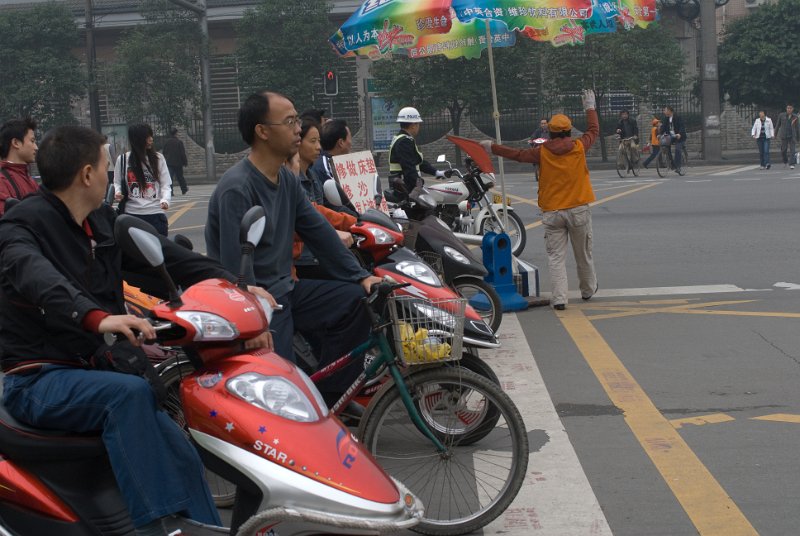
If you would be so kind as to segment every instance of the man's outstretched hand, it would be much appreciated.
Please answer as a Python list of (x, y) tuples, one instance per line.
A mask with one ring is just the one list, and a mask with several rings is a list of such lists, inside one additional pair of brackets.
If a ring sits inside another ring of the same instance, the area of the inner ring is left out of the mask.
[(591, 89), (587, 89), (582, 92), (582, 99), (584, 110), (592, 110), (596, 108), (596, 100), (594, 91)]

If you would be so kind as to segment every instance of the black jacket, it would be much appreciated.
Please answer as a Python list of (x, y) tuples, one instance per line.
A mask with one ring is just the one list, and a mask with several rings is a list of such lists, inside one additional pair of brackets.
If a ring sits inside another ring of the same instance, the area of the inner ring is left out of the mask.
[[(680, 134), (681, 137), (680, 142), (686, 141), (687, 137), (683, 120), (677, 115), (673, 113), (672, 117), (673, 129), (676, 134)], [(670, 118), (665, 116), (662, 120), (662, 124), (660, 128), (659, 134), (670, 133)]]
[[(29, 197), (11, 208), (0, 221), (0, 347), (3, 369), (7, 370), (22, 361), (54, 360), (74, 362), (91, 355), (102, 342), (102, 336), (83, 329), (82, 322), (87, 312), (97, 309), (113, 314), (125, 314), (122, 286), (122, 268), (152, 278), (152, 269), (124, 255), (113, 238), (114, 211), (106, 205), (91, 213), (87, 219), (93, 235), (93, 240), (75, 221), (62, 201), (43, 187), (42, 195)], [(168, 270), (179, 284), (187, 286), (207, 278), (218, 277), (234, 280), (218, 263), (161, 238)], [(138, 286), (141, 281), (128, 281)]]
[(183, 142), (175, 136), (171, 136), (166, 141), (162, 150), (162, 154), (164, 155), (167, 165), (171, 167), (186, 167), (188, 164), (188, 160)]
[(616, 127), (617, 133), (623, 138), (628, 138), (639, 135), (638, 126), (635, 120), (630, 118), (623, 120), (621, 119), (618, 123)]
[[(403, 180), (408, 192), (411, 192), (418, 184), (417, 180), (421, 178), (415, 166), (419, 165), (419, 170), (430, 175), (436, 175), (436, 168), (420, 157), (415, 141), (411, 136), (406, 136), (396, 141), (392, 147), (389, 159), (391, 163), (401, 164)], [(401, 130), (400, 133), (406, 133)]]

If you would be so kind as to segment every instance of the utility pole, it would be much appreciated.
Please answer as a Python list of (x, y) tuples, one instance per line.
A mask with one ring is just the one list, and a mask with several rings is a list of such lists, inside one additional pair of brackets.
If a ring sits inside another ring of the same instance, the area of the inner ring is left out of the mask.
[(89, 110), (91, 128), (101, 133), (101, 127), (99, 101), (97, 86), (96, 67), (96, 50), (94, 34), (93, 0), (86, 0), (85, 13), (86, 47), (87, 65)]
[(701, 110), (703, 121), (702, 148), (704, 161), (721, 161), (720, 99), (719, 93), (718, 58), (717, 50), (718, 46), (716, 25), (715, 2), (711, 0), (701, 0), (700, 5), (700, 18), (701, 26), (700, 30), (701, 58), (701, 91), (702, 95)]
[(207, 6), (204, 0), (168, 0), (194, 13), (198, 16), (201, 33), (201, 49), (200, 53), (202, 93), (203, 101), (203, 115), (204, 133), (207, 179), (213, 182), (216, 181), (215, 154), (214, 139), (212, 120), (211, 84), (210, 79), (210, 52), (207, 13)]

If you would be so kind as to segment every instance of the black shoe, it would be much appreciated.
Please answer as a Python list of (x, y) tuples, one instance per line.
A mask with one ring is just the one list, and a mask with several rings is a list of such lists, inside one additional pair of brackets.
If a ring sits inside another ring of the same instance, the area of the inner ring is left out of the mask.
[(582, 300), (587, 301), (591, 299), (592, 298), (594, 294), (596, 294), (599, 288), (599, 282), (598, 284), (597, 282), (594, 290), (591, 295), (587, 296), (582, 296)]
[(186, 195), (187, 191), (188, 193), (188, 188), (184, 188), (186, 189), (182, 189), (182, 194), (185, 195)]
[(554, 307), (555, 311), (556, 310), (562, 311), (565, 310), (566, 306), (565, 304), (555, 304)]
[(768, 171), (771, 167), (771, 164), (767, 164), (766, 168)]

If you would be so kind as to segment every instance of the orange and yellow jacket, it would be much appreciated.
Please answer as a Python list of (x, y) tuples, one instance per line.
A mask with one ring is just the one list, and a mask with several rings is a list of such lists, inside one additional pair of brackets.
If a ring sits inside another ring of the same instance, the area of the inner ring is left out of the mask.
[(540, 164), (538, 205), (544, 211), (562, 210), (572, 208), (592, 202), (596, 199), (591, 184), (585, 155), (599, 135), (599, 124), (596, 110), (587, 110), (587, 129), (579, 139), (565, 138), (550, 139), (540, 146), (526, 149), (516, 149), (496, 144), (492, 144), (492, 152), (497, 155), (521, 162), (536, 163)]

